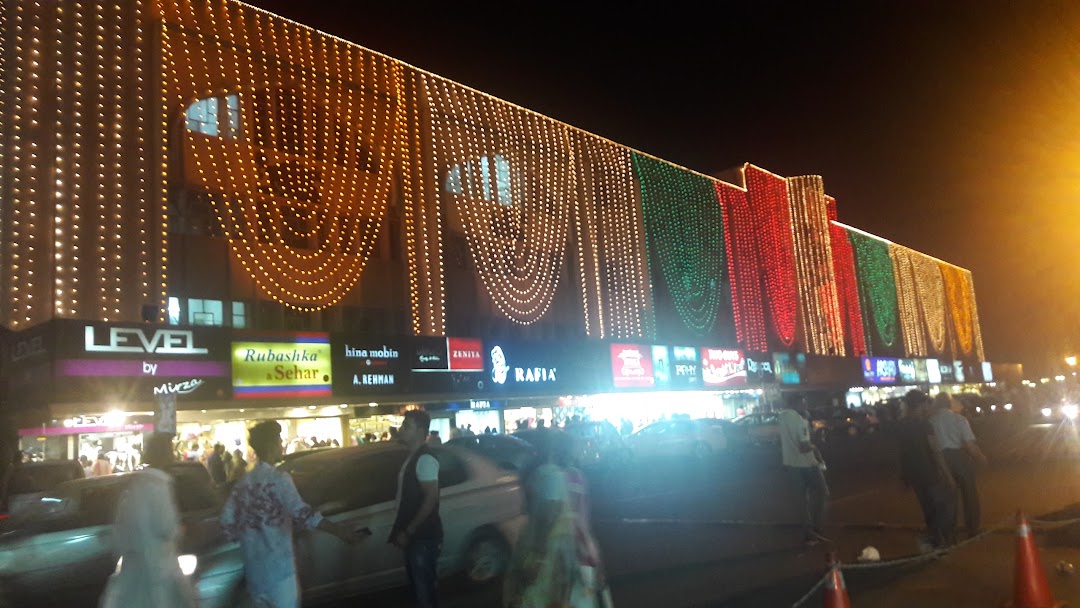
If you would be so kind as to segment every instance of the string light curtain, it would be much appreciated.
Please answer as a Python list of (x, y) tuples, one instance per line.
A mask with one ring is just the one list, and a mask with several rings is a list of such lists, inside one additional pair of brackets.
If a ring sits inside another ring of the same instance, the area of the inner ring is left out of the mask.
[(946, 324), (947, 308), (944, 279), (937, 259), (909, 248), (909, 259), (913, 269), (918, 303), (928, 339), (928, 346), (932, 355), (948, 355), (948, 336)]
[(759, 258), (765, 278), (766, 306), (773, 338), (779, 347), (789, 349), (795, 345), (798, 316), (798, 280), (795, 261), (791, 214), (786, 179), (758, 167), (748, 164), (743, 168), (760, 254)]
[(748, 195), (745, 189), (718, 180), (715, 184), (724, 215), (725, 237), (728, 256), (728, 269), (732, 292), (732, 300), (737, 340), (746, 350), (763, 353), (768, 351), (768, 346), (762, 292), (762, 269), (755, 231), (754, 216), (750, 208)]
[(301, 312), (320, 310), (339, 302), (355, 286), (374, 247), (385, 214), (394, 171), (393, 156), (401, 110), (395, 97), (401, 76), (398, 62), (245, 5), (217, 0), (195, 1), (162, 0), (166, 114), (173, 116), (180, 111), (184, 177), (187, 186), (208, 196), (233, 254), (265, 295)]
[(849, 227), (845, 227), (853, 249), (857, 282), (868, 355), (885, 355), (898, 344), (900, 329), (898, 317), (897, 294), (892, 260), (889, 249), (889, 242)]
[(659, 271), (669, 292), (673, 306), (684, 327), (695, 337), (712, 336), (720, 327), (717, 321), (731, 322), (730, 295), (726, 273), (727, 267), (722, 213), (713, 182), (709, 179), (668, 163), (635, 152), (631, 155), (640, 183), (650, 267)]
[(12, 1), (3, 3), (5, 87), (3, 112), (5, 201), (2, 209), (4, 270), (0, 279), (5, 323), (15, 330), (56, 317), (88, 317), (114, 321), (141, 319), (141, 304), (159, 302), (159, 278), (151, 258), (154, 252), (148, 189), (150, 154), (147, 147), (149, 38), (144, 29), (147, 4), (139, 0), (106, 3), (72, 0), (61, 2)]
[(833, 271), (832, 254), (829, 244), (829, 222), (827, 213), (823, 182), (820, 176), (800, 176), (787, 179), (794, 239), (799, 294), (807, 352), (815, 354), (841, 356), (845, 354), (842, 322)]
[(945, 288), (946, 299), (952, 326), (958, 347), (958, 356), (968, 357), (975, 356), (982, 361), (984, 357), (982, 349), (981, 329), (979, 324), (972, 277), (970, 271), (944, 262), (939, 262), (939, 266)]
[(915, 272), (910, 249), (890, 242), (889, 247), (889, 253), (893, 263), (898, 305), (898, 316), (904, 341), (905, 354), (909, 356), (920, 357), (928, 356), (924, 322), (921, 317), (916, 285)]
[(448, 229), (464, 233), (479, 276), (493, 302), (509, 320), (526, 326), (544, 317), (554, 298), (567, 250), (572, 210), (577, 206), (574, 161), (568, 128), (563, 124), (444, 79), (426, 76), (422, 77), (426, 101), (431, 105), (433, 149), (431, 170), (437, 178), (437, 201), (446, 212)]
[(860, 305), (853, 250), (852, 246), (845, 229), (837, 223), (838, 219), (836, 201), (831, 197), (826, 197), (827, 212), (830, 223), (830, 246), (832, 250), (833, 267), (841, 316), (843, 320), (844, 336), (851, 355), (861, 357), (867, 354), (862, 311)]
[(579, 174), (578, 187), (581, 197), (575, 213), (577, 252), (587, 335), (603, 338), (653, 338), (654, 330), (645, 254), (645, 239), (641, 205), (635, 182), (629, 148), (582, 132), (574, 132), (573, 137)]

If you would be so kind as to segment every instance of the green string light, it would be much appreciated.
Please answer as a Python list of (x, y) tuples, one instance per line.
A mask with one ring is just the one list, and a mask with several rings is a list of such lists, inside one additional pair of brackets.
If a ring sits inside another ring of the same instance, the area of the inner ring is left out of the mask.
[[(892, 260), (890, 256), (888, 243), (857, 232), (848, 230), (848, 234), (853, 247), (859, 296), (863, 311), (863, 319), (865, 330), (869, 334), (871, 320), (882, 343), (887, 349), (896, 343), (898, 331), (898, 314), (897, 295)], [(868, 348), (873, 342), (868, 340)]]
[(690, 173), (668, 163), (634, 153), (633, 161), (640, 183), (650, 269), (658, 267), (668, 289), (675, 309), (686, 327), (698, 337), (713, 335), (722, 306), (730, 306), (722, 212), (713, 183), (703, 177)]

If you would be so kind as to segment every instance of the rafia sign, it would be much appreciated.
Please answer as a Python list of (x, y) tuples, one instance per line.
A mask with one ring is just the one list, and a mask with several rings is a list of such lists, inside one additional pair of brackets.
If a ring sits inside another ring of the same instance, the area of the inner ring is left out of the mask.
[(327, 333), (303, 333), (284, 336), (247, 337), (245, 341), (232, 343), (232, 363), (234, 395), (238, 398), (308, 397), (331, 395), (332, 368), (330, 343)]
[(523, 367), (509, 361), (506, 353), (501, 345), (497, 344), (491, 348), (489, 353), (491, 364), (491, 378), (493, 383), (498, 386), (510, 384), (554, 384), (557, 380), (557, 366), (549, 365)]

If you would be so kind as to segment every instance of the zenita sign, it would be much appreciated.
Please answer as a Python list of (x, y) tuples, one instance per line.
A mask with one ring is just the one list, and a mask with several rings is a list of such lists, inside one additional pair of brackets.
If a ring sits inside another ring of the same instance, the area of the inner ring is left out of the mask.
[(107, 331), (107, 343), (99, 343), (93, 326), (87, 325), (85, 329), (85, 351), (105, 353), (130, 353), (168, 355), (204, 355), (208, 353), (208, 349), (195, 346), (193, 332), (189, 330), (169, 329), (158, 329), (148, 333), (140, 328), (109, 327)]

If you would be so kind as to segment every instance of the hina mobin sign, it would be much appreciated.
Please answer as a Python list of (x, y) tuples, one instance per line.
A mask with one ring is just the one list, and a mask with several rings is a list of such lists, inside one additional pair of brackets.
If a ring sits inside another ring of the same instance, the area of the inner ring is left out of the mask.
[(284, 336), (249, 337), (243, 342), (233, 342), (232, 349), (233, 388), (235, 398), (247, 398), (314, 397), (331, 395), (331, 349), (328, 333), (301, 333)]

